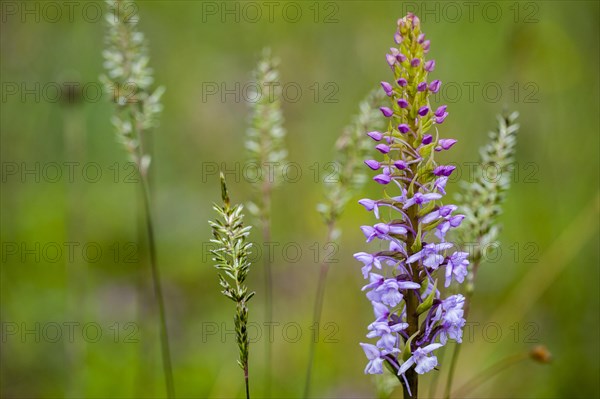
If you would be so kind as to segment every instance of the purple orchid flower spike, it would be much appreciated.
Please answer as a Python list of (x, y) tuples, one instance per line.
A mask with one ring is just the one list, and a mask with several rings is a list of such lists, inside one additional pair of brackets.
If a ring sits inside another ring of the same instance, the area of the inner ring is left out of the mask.
[[(457, 141), (451, 138), (439, 139), (437, 133), (428, 132), (434, 125), (442, 123), (448, 115), (446, 105), (432, 106), (430, 96), (440, 90), (441, 80), (429, 80), (429, 76), (436, 68), (435, 61), (425, 59), (431, 45), (421, 30), (420, 20), (411, 13), (398, 21), (398, 28), (394, 38), (397, 47), (392, 48), (386, 58), (394, 76), (380, 83), (390, 104), (379, 108), (388, 126), (388, 131), (367, 133), (377, 142), (372, 158), (365, 160), (366, 167), (374, 172), (373, 181), (385, 186), (385, 195), (380, 199), (363, 199), (358, 202), (376, 216), (378, 223), (361, 227), (367, 242), (383, 242), (388, 250), (377, 252), (357, 252), (354, 257), (362, 264), (362, 275), (369, 282), (362, 289), (373, 307), (375, 319), (368, 327), (367, 339), (376, 339), (373, 344), (361, 343), (368, 360), (365, 373), (378, 374), (383, 372), (383, 362), (387, 361), (395, 370), (403, 386), (406, 399), (418, 388), (418, 375), (429, 372), (437, 366), (438, 360), (433, 353), (450, 339), (460, 342), (464, 324), (461, 295), (444, 298), (437, 281), (443, 279), (446, 288), (453, 282), (462, 283), (467, 276), (468, 258), (465, 252), (451, 250), (457, 246), (446, 240), (449, 232), (460, 225), (465, 216), (454, 214), (457, 206), (443, 203), (447, 183), (456, 166), (436, 164), (435, 156), (441, 151), (450, 151)], [(380, 212), (380, 207), (385, 207), (387, 212)]]

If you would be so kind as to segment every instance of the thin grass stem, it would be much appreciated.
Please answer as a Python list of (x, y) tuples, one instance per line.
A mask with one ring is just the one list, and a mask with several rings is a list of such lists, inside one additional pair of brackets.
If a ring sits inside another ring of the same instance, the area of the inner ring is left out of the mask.
[[(321, 319), (325, 293), (327, 275), (329, 270), (329, 264), (324, 258), (320, 264), (320, 272), (319, 276), (315, 302), (313, 313), (312, 326), (317, 329), (319, 328)], [(309, 346), (309, 359), (307, 367), (305, 384), (303, 398), (309, 398), (311, 384), (312, 370), (317, 340), (311, 339)], [(329, 220), (327, 230), (326, 243), (332, 242), (336, 224), (335, 220)]]
[(148, 182), (146, 174), (140, 173), (140, 178), (145, 214), (145, 222), (148, 241), (149, 253), (149, 259), (151, 268), (153, 288), (154, 294), (159, 315), (159, 322), (162, 362), (167, 394), (167, 398), (171, 399), (175, 397), (175, 393), (173, 376), (166, 315), (163, 292), (156, 257), (156, 248), (151, 208), (150, 203)]
[[(273, 320), (273, 283), (271, 258), (272, 254), (263, 254), (263, 263), (265, 278), (265, 325), (271, 327)], [(271, 219), (270, 215), (271, 195), (272, 188), (268, 178), (264, 180), (262, 188), (262, 202), (263, 206), (262, 213), (261, 222), (263, 241), (264, 245), (269, 245), (271, 238)], [(265, 396), (270, 398), (271, 386), (272, 362), (272, 346), (270, 341), (266, 338), (265, 343)]]

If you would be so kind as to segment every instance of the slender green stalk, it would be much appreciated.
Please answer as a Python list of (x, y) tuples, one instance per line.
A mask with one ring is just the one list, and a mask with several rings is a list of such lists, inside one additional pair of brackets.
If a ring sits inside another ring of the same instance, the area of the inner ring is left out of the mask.
[(458, 359), (462, 345), (455, 345), (450, 364), (450, 366), (445, 389), (444, 398), (449, 399), (451, 398), (451, 393), (454, 377), (456, 366), (458, 362)]
[[(316, 295), (316, 299), (313, 311), (313, 322), (312, 327), (318, 329), (320, 328), (321, 317), (324, 299), (326, 285), (326, 281), (329, 268), (329, 264), (324, 258), (320, 264), (320, 271)], [(303, 398), (308, 398), (310, 393), (311, 377), (315, 351), (316, 343), (317, 340), (311, 338), (309, 349), (309, 360), (307, 368)], [(326, 240), (326, 244), (332, 241), (336, 222), (332, 219), (328, 224)]]
[[(265, 324), (269, 329), (272, 324), (273, 318), (273, 287), (272, 266), (271, 262), (272, 254), (263, 254), (263, 262), (265, 281)], [(270, 215), (272, 186), (268, 179), (263, 180), (262, 195), (261, 223), (263, 242), (266, 245), (270, 245), (271, 239), (271, 219)], [(269, 398), (271, 387), (272, 359), (272, 346), (268, 339), (265, 339), (265, 366), (266, 370), (265, 383), (265, 395)]]
[(150, 262), (152, 277), (154, 294), (159, 315), (160, 338), (163, 370), (168, 398), (174, 398), (175, 394), (168, 331), (163, 292), (156, 257), (156, 248), (153, 224), (149, 195), (149, 190), (147, 182), (147, 176), (140, 173), (140, 179), (145, 213), (146, 229), (148, 240)]
[[(441, 373), (437, 372), (432, 375), (430, 380), (429, 387), (429, 392), (428, 390), (429, 397), (434, 398), (436, 397), (438, 385)], [(444, 365), (447, 353), (447, 346), (443, 346), (445, 347), (440, 348), (438, 356), (443, 359), (444, 359)]]
[(250, 399), (249, 383), (248, 366), (247, 364), (244, 369), (245, 390), (245, 391), (247, 399)]
[[(63, 103), (65, 153), (67, 159), (79, 161), (85, 159), (86, 137), (86, 130), (82, 112), (80, 107), (82, 99), (81, 93), (68, 84), (63, 84), (63, 94), (68, 100)], [(85, 319), (87, 308), (86, 299), (88, 290), (86, 286), (87, 279), (88, 263), (83, 259), (81, 263), (67, 262), (66, 268), (67, 274), (67, 309), (72, 320), (78, 320)], [(67, 368), (67, 385), (65, 397), (82, 397), (85, 384), (85, 374), (83, 365), (86, 352), (86, 345), (75, 340), (70, 342), (66, 341), (64, 345)], [(80, 184), (68, 184), (66, 188), (66, 236), (68, 242), (76, 242), (82, 239), (85, 225), (85, 207), (80, 206), (84, 193)]]

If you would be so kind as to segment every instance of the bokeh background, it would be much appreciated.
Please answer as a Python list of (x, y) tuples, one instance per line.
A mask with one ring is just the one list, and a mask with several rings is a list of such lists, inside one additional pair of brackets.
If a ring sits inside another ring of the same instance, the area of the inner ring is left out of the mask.
[[(156, 82), (167, 87), (160, 125), (152, 134), (152, 191), (160, 270), (165, 288), (177, 395), (183, 398), (235, 398), (244, 395), (232, 325), (234, 305), (219, 294), (217, 276), (208, 256), (209, 219), (215, 218), (210, 205), (220, 197), (215, 166), (227, 168), (232, 200), (246, 203), (254, 194), (243, 172), (248, 108), (244, 90), (262, 48), (268, 45), (281, 60), (281, 83), (289, 89), (283, 105), (290, 160), (298, 164), (303, 176), (276, 189), (273, 204), (275, 325), (273, 329), (273, 397), (301, 398), (310, 339), (316, 338), (310, 322), (320, 259), (327, 255), (324, 226), (315, 208), (326, 188), (327, 164), (335, 158), (334, 143), (366, 93), (391, 75), (383, 57), (392, 42), (396, 19), (413, 10), (420, 16), (438, 66), (432, 75), (447, 84), (438, 100), (449, 105), (450, 114), (440, 133), (459, 139), (451, 158), (462, 166), (462, 178), (468, 178), (467, 162), (475, 162), (498, 113), (505, 108), (521, 112), (516, 174), (501, 218), (504, 228), (494, 255), (481, 269), (470, 322), (458, 367), (456, 387), (502, 359), (544, 343), (554, 356), (551, 365), (525, 360), (491, 377), (470, 395), (480, 398), (586, 398), (599, 396), (598, 154), (599, 110), (599, 5), (596, 1), (476, 2), (472, 9), (460, 2), (341, 1), (321, 2), (253, 2), (139, 1), (140, 28), (147, 35)], [(1, 136), (2, 178), (1, 209), (1, 396), (7, 398), (151, 398), (164, 396), (154, 303), (149, 290), (147, 248), (139, 215), (139, 187), (110, 123), (112, 105), (98, 94), (105, 26), (97, 11), (105, 12), (104, 3), (73, 2), (71, 15), (65, 2), (56, 2), (60, 16), (44, 2), (2, 2), (1, 45)], [(346, 209), (341, 224), (343, 234), (334, 253), (319, 334), (312, 391), (315, 397), (375, 397), (374, 379), (362, 373), (366, 361), (360, 345), (373, 314), (360, 289), (364, 281), (352, 253), (366, 249), (359, 227), (372, 219), (354, 200)], [(268, 331), (263, 324), (263, 270), (258, 256), (247, 283), (258, 292), (250, 305), (256, 341), (251, 347), (251, 387), (255, 397), (264, 395), (264, 346)], [(442, 384), (434, 394), (430, 374), (421, 380), (423, 396), (442, 395)], [(86, 91), (70, 98), (66, 82), (78, 82)], [(370, 183), (357, 198), (376, 196), (379, 188)], [(257, 228), (251, 237), (263, 255), (265, 250)], [(440, 357), (440, 381), (444, 380), (449, 358)]]

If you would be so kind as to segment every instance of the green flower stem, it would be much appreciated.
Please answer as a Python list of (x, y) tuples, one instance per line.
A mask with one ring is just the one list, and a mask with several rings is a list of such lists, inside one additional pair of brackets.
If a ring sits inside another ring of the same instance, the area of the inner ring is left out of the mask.
[(245, 389), (246, 395), (246, 399), (250, 399), (249, 385), (249, 381), (248, 364), (246, 364), (244, 368)]
[[(435, 398), (436, 396), (437, 391), (440, 377), (440, 373), (439, 372), (432, 374), (430, 381), (428, 395), (429, 393), (429, 397)], [(439, 349), (438, 355), (438, 359), (446, 359), (446, 354), (448, 346), (443, 346), (443, 347)]]
[(170, 350), (167, 324), (163, 293), (160, 279), (160, 275), (156, 259), (156, 248), (151, 208), (150, 203), (148, 182), (146, 173), (141, 172), (140, 179), (145, 212), (146, 230), (148, 238), (149, 252), (154, 294), (159, 315), (160, 336), (163, 370), (168, 398), (171, 399), (175, 397), (175, 393)]
[[(261, 222), (263, 241), (266, 244), (271, 242), (271, 219), (270, 215), (272, 186), (268, 179), (264, 179), (262, 186), (262, 203)], [(265, 325), (271, 326), (273, 317), (273, 307), (272, 303), (273, 291), (271, 254), (263, 254), (263, 262), (265, 278)], [(269, 398), (271, 389), (272, 357), (272, 346), (268, 339), (265, 339), (265, 396)]]
[[(67, 308), (72, 320), (81, 320), (86, 318), (86, 293), (89, 289), (86, 285), (89, 263), (84, 261), (76, 263), (67, 262)], [(67, 159), (78, 160), (85, 159), (86, 137), (86, 130), (82, 112), (77, 104), (67, 104), (67, 109), (63, 112), (64, 118), (64, 138), (66, 149)], [(68, 378), (65, 396), (70, 397), (83, 397), (83, 388), (82, 373), (86, 352), (86, 346), (78, 341), (67, 342), (66, 340), (64, 347), (68, 373)], [(68, 206), (66, 212), (66, 233), (67, 241), (75, 242), (83, 237), (85, 222), (85, 208), (81, 207), (81, 199), (84, 194), (81, 185), (74, 185), (68, 184), (66, 188), (66, 199)]]
[[(311, 325), (315, 328), (319, 329), (323, 305), (325, 292), (327, 275), (329, 270), (329, 263), (323, 259), (320, 264), (320, 271), (317, 289), (316, 298), (313, 314), (313, 321)], [(303, 396), (305, 399), (309, 398), (313, 363), (316, 346), (316, 340), (310, 340), (309, 349), (309, 361), (307, 367), (306, 378)], [(332, 242), (334, 233), (336, 226), (336, 219), (331, 219), (327, 225), (327, 230), (326, 243)]]

